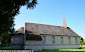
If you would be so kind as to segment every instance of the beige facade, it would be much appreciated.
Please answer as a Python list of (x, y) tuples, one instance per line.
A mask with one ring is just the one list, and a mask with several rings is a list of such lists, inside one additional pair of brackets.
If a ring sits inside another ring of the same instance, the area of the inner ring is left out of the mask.
[[(69, 49), (80, 48), (79, 37), (77, 36), (54, 36), (53, 38), (53, 35), (41, 35), (42, 39), (42, 41), (38, 41), (34, 40), (35, 41), (31, 40), (33, 41), (27, 40), (25, 42), (25, 49), (31, 49), (36, 50), (49, 49)], [(62, 37), (62, 38), (61, 39), (61, 37)], [(54, 41), (54, 42), (53, 43), (53, 41)]]

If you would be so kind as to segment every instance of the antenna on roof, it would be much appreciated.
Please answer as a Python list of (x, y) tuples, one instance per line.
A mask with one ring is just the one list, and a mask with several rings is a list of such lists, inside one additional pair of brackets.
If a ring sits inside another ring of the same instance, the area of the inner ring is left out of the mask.
[(66, 28), (67, 28), (65, 18), (65, 16), (63, 16), (63, 27)]

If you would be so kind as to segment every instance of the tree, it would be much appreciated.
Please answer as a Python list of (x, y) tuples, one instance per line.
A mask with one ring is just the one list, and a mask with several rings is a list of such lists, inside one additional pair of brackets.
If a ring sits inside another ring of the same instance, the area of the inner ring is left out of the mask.
[(80, 45), (81, 45), (85, 44), (84, 40), (80, 35), (79, 39), (80, 37)]
[(1, 35), (2, 38), (1, 43), (4, 44), (10, 44), (11, 42), (11, 34), (8, 32), (6, 32)]
[(19, 14), (19, 10), (21, 6), (25, 6), (26, 4), (27, 8), (33, 9), (36, 5), (37, 4), (37, 0), (0, 0), (0, 36), (2, 33), (9, 32), (13, 32), (14, 26), (14, 16), (18, 14)]

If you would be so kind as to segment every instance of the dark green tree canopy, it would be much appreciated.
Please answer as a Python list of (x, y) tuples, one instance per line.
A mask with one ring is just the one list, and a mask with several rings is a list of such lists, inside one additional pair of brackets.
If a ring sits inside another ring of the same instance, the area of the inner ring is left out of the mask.
[(19, 10), (21, 6), (25, 6), (26, 4), (27, 8), (34, 8), (36, 6), (37, 2), (37, 0), (0, 0), (0, 35), (5, 32), (12, 32), (14, 28), (13, 29), (14, 25), (14, 16), (18, 14), (19, 14)]

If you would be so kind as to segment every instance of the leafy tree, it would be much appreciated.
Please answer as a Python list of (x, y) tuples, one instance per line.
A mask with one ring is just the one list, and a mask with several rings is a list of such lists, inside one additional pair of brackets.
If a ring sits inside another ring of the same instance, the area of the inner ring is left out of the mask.
[(84, 42), (84, 40), (81, 36), (80, 39), (80, 43)]
[(2, 37), (1, 43), (4, 44), (10, 44), (11, 40), (11, 34), (8, 32), (4, 32), (6, 33), (2, 33), (1, 37)]
[(19, 10), (21, 6), (25, 6), (26, 4), (27, 8), (33, 9), (36, 5), (37, 4), (37, 0), (0, 0), (0, 36), (2, 33), (9, 32), (13, 32), (14, 26), (14, 16), (18, 14), (19, 14)]
[(85, 45), (84, 39), (80, 36), (80, 45), (84, 45), (83, 44)]

